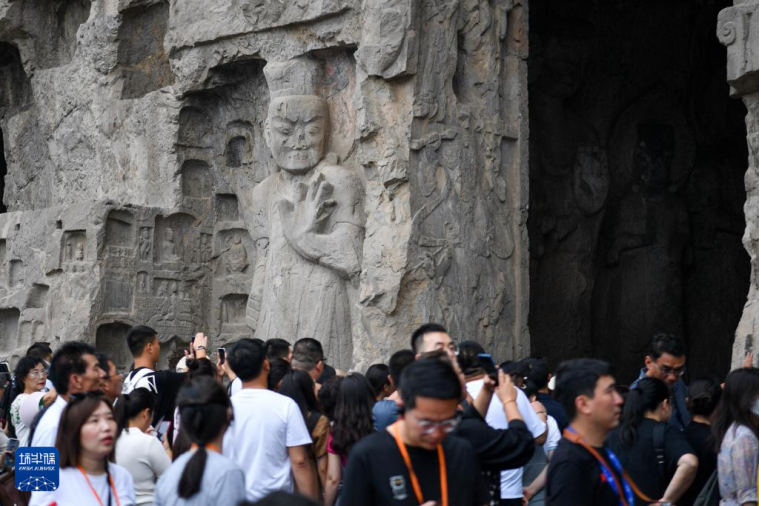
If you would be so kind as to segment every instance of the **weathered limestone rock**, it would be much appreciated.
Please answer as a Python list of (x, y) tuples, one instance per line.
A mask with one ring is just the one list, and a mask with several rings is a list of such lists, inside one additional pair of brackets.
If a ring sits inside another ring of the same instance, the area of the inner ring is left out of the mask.
[(746, 221), (743, 243), (751, 258), (752, 267), (750, 285), (746, 303), (741, 320), (736, 331), (732, 359), (732, 367), (739, 367), (746, 353), (754, 352), (757, 367), (759, 352), (759, 327), (758, 323), (759, 307), (759, 223), (758, 219), (759, 215), (759, 101), (758, 88), (759, 6), (757, 0), (735, 0), (735, 5), (721, 11), (718, 22), (717, 35), (721, 43), (727, 46), (727, 76), (732, 96), (741, 98), (747, 109), (746, 123), (747, 129), (748, 159), (749, 166), (745, 176), (745, 186), (747, 198), (744, 208)]
[(0, 126), (7, 169), (3, 201), (11, 212), (0, 216), (0, 357), (18, 357), (33, 340), (53, 342), (82, 338), (113, 354), (122, 368), (131, 361), (122, 338), (130, 325), (143, 322), (157, 329), (166, 351), (185, 344), (195, 330), (207, 330), (216, 346), (249, 336), (321, 339), (334, 366), (362, 368), (407, 345), (411, 330), (427, 320), (443, 321), (457, 339), (477, 339), (501, 359), (528, 353), (527, 159), (527, 9), (517, 0), (445, 2), (438, 0), (207, 1), (115, 0), (0, 0)]

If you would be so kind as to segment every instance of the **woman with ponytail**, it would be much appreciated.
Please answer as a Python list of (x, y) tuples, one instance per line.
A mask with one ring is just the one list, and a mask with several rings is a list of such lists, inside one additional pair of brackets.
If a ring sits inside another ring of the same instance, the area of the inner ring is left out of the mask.
[(245, 478), (242, 470), (234, 463), (222, 455), (222, 444), (224, 435), (232, 419), (232, 406), (224, 388), (211, 377), (200, 377), (195, 379), (181, 389), (177, 398), (182, 429), (192, 443), (191, 450), (178, 457), (159, 481), (156, 490), (154, 505), (159, 506), (194, 505), (235, 506), (246, 498), (245, 487)]
[(157, 481), (170, 466), (171, 462), (160, 441), (152, 432), (151, 422), (156, 401), (156, 394), (144, 388), (136, 388), (129, 394), (121, 395), (116, 402), (116, 416), (118, 424), (118, 438), (116, 448), (116, 462), (129, 471), (133, 478), (135, 487), (136, 504), (142, 506), (152, 505), (154, 500), (154, 491)]
[(719, 382), (711, 378), (698, 378), (689, 383), (687, 402), (687, 406), (691, 416), (691, 422), (683, 432), (698, 458), (699, 464), (695, 480), (682, 498), (682, 504), (693, 505), (701, 491), (716, 469), (717, 461), (717, 453), (712, 443), (711, 432), (711, 426), (713, 415), (721, 397), (722, 389)]
[[(643, 378), (627, 395), (619, 426), (609, 437), (606, 443), (620, 459), (623, 467), (640, 490), (654, 501), (676, 504), (694, 480), (697, 469), (698, 461), (684, 434), (668, 424), (672, 412), (671, 391), (664, 381), (656, 378)], [(636, 505), (648, 505), (649, 502), (637, 497)]]

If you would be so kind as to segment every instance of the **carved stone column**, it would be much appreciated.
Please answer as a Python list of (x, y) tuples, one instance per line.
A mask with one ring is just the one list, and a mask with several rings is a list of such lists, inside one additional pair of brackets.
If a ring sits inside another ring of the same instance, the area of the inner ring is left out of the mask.
[(758, 266), (759, 224), (758, 220), (759, 210), (758, 192), (759, 188), (758, 132), (759, 116), (758, 71), (759, 25), (758, 18), (758, 0), (735, 0), (734, 5), (721, 11), (718, 18), (717, 35), (722, 44), (727, 45), (727, 72), (731, 96), (742, 99), (748, 111), (746, 118), (749, 166), (745, 176), (745, 183), (747, 198), (744, 208), (746, 219), (746, 226), (743, 242), (751, 258), (752, 267), (750, 289), (741, 320), (736, 331), (732, 362), (732, 368), (739, 367), (747, 351), (753, 351), (758, 361), (759, 345), (758, 334), (759, 294)]

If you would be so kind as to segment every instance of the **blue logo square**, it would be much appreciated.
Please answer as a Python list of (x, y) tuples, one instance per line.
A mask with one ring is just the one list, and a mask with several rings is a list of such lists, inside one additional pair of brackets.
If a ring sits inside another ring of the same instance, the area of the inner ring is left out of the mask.
[(20, 491), (55, 491), (59, 485), (59, 451), (53, 447), (19, 447), (15, 453), (15, 488)]

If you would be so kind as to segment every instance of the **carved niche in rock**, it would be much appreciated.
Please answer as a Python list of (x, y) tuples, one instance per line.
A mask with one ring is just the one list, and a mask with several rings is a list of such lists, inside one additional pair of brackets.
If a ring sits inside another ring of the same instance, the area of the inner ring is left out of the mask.
[(184, 213), (178, 213), (165, 217), (157, 217), (154, 232), (154, 255), (157, 263), (164, 264), (164, 268), (175, 270), (181, 269), (181, 262), (184, 261), (189, 264), (196, 263), (198, 255), (198, 247), (200, 231), (193, 226), (196, 221), (192, 216)]
[(179, 121), (178, 144), (190, 147), (207, 147), (211, 144), (212, 122), (209, 116), (203, 111), (196, 107), (188, 106), (181, 109), (179, 116)]
[(105, 296), (106, 310), (109, 312), (126, 312), (130, 310), (132, 305), (132, 288), (130, 280), (124, 277), (115, 276), (105, 280)]
[(106, 225), (106, 237), (107, 259), (106, 263), (107, 267), (115, 269), (131, 269), (136, 254), (135, 247), (134, 217), (130, 212), (121, 210), (114, 210), (109, 213)]
[(20, 311), (16, 308), (9, 308), (7, 309), (0, 309), (0, 336), (3, 336), (0, 340), (0, 349), (7, 351), (13, 350), (17, 345)]
[(100, 352), (106, 353), (114, 362), (118, 370), (123, 372), (128, 371), (133, 359), (126, 341), (126, 336), (130, 328), (129, 324), (118, 322), (101, 324), (97, 329), (96, 334), (96, 349)]
[(77, 230), (75, 231), (66, 231), (63, 235), (63, 251), (65, 270), (72, 272), (84, 272), (84, 263), (87, 259), (86, 248), (86, 232), (83, 230)]
[(28, 308), (43, 308), (46, 302), (49, 289), (49, 285), (39, 284), (35, 283), (29, 291), (27, 297), (25, 307)]
[(225, 326), (234, 325), (245, 325), (246, 309), (248, 295), (233, 294), (222, 297), (221, 312), (220, 318), (223, 324), (223, 331)]
[(8, 285), (12, 288), (21, 286), (24, 282), (24, 264), (22, 260), (18, 259), (14, 259), (9, 261), (9, 268)]
[(247, 231), (242, 229), (231, 229), (222, 231), (217, 235), (216, 252), (215, 256), (219, 258), (219, 262), (216, 271), (218, 276), (235, 276), (247, 274), (249, 271), (250, 260), (249, 253), (254, 251), (254, 246)]
[(225, 154), (225, 166), (232, 168), (236, 168), (250, 165), (254, 159), (254, 142), (251, 125), (247, 123), (238, 121), (234, 121), (229, 124), (227, 128)]
[(138, 241), (138, 250), (139, 260), (142, 262), (150, 262), (152, 257), (152, 229), (149, 227), (143, 227), (140, 229), (140, 233)]
[(216, 204), (217, 222), (237, 222), (240, 218), (238, 204), (238, 200), (235, 195), (227, 194), (220, 194), (216, 196)]
[(136, 281), (137, 291), (140, 293), (148, 293), (152, 292), (151, 279), (150, 275), (146, 272), (137, 272)]
[[(351, 356), (351, 322), (349, 288), (352, 283), (358, 283), (364, 235), (363, 187), (354, 171), (337, 164), (337, 157), (326, 153), (327, 133), (330, 127), (328, 107), (319, 90), (321, 65), (314, 59), (303, 57), (281, 63), (269, 63), (264, 70), (270, 90), (271, 101), (265, 128), (265, 137), (279, 171), (267, 178), (254, 189), (252, 221), (246, 224), (256, 248), (256, 267), (245, 320), (262, 340), (279, 337), (291, 340), (310, 335), (322, 339), (328, 358), (341, 367), (340, 362)], [(259, 261), (266, 256), (265, 269), (258, 270)]]

